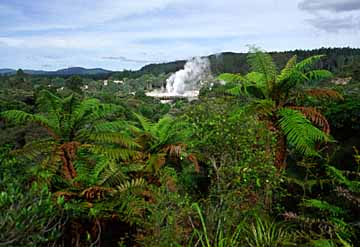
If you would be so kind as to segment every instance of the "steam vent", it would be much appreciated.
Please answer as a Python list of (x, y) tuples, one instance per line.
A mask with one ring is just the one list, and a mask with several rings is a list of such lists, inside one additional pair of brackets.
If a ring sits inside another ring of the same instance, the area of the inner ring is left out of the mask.
[(156, 90), (146, 93), (147, 96), (158, 98), (162, 100), (165, 103), (175, 99), (183, 99), (194, 100), (198, 97), (200, 89), (202, 85), (202, 80), (207, 77), (210, 73), (210, 63), (208, 59), (196, 57), (190, 60), (184, 65), (184, 69), (178, 71), (170, 76), (166, 81), (166, 87), (159, 90)]

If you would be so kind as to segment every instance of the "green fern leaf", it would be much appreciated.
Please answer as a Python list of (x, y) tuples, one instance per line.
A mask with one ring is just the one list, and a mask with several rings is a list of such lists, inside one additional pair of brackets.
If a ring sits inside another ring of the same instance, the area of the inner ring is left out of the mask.
[(262, 74), (264, 76), (264, 80), (266, 84), (267, 94), (267, 95), (270, 93), (274, 86), (276, 82), (277, 76), (277, 71), (276, 66), (270, 54), (264, 52), (258, 48), (254, 47), (251, 47), (250, 50), (248, 57), (248, 62), (250, 65), (253, 72), (257, 72)]
[(307, 72), (307, 70), (311, 68), (313, 65), (324, 57), (324, 55), (314, 55), (316, 56), (312, 56), (303, 60), (297, 64), (296, 65), (296, 69), (297, 69), (302, 72)]
[(280, 118), (278, 122), (279, 126), (287, 138), (288, 142), (296, 148), (300, 152), (306, 155), (313, 156), (319, 155), (315, 149), (315, 144), (321, 142), (326, 142), (330, 140), (329, 136), (317, 128), (313, 126), (311, 122), (301, 113), (298, 111), (286, 108), (283, 108), (277, 111)]

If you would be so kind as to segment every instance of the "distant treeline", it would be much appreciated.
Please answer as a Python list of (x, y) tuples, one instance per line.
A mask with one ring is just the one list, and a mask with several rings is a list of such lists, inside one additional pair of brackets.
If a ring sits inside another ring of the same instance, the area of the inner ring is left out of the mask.
[[(280, 52), (270, 52), (275, 62), (279, 68), (282, 68), (292, 55), (297, 55), (299, 61), (310, 56), (321, 54), (325, 55), (324, 59), (315, 67), (329, 70), (338, 76), (347, 76), (351, 75), (360, 77), (360, 49), (354, 48), (319, 48), (321, 49), (307, 50), (299, 50)], [(247, 53), (238, 53), (227, 52), (208, 56), (211, 63), (211, 70), (215, 75), (226, 72), (231, 73), (239, 73), (244, 74), (250, 70), (247, 63)], [(130, 78), (137, 78), (142, 76), (145, 74), (152, 74), (156, 76), (165, 73), (165, 74), (177, 71), (182, 68), (186, 62), (185, 60), (181, 60), (172, 62), (156, 64), (149, 64), (137, 71), (131, 71), (127, 70), (120, 72), (113, 73), (113, 77), (117, 79)]]

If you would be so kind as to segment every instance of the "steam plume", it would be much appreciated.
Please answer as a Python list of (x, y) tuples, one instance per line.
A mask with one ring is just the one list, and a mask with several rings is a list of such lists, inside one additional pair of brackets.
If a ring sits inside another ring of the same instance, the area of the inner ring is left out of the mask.
[(167, 93), (175, 95), (182, 95), (189, 91), (199, 90), (201, 86), (201, 80), (205, 78), (209, 74), (210, 68), (210, 61), (206, 58), (202, 58), (198, 57), (190, 60), (185, 63), (184, 69), (178, 71), (170, 76), (167, 80), (166, 89)]

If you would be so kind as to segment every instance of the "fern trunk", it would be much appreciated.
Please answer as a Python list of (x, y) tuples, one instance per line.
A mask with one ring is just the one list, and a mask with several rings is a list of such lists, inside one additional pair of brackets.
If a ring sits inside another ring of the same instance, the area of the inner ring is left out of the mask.
[(286, 139), (284, 135), (280, 132), (277, 132), (277, 141), (276, 146), (275, 161), (275, 165), (278, 170), (281, 170), (286, 169)]
[(62, 145), (61, 150), (61, 159), (63, 163), (63, 170), (65, 179), (69, 180), (69, 181), (77, 177), (77, 173), (73, 164), (73, 160), (74, 161), (76, 157), (76, 153), (80, 143), (76, 142), (70, 142)]

